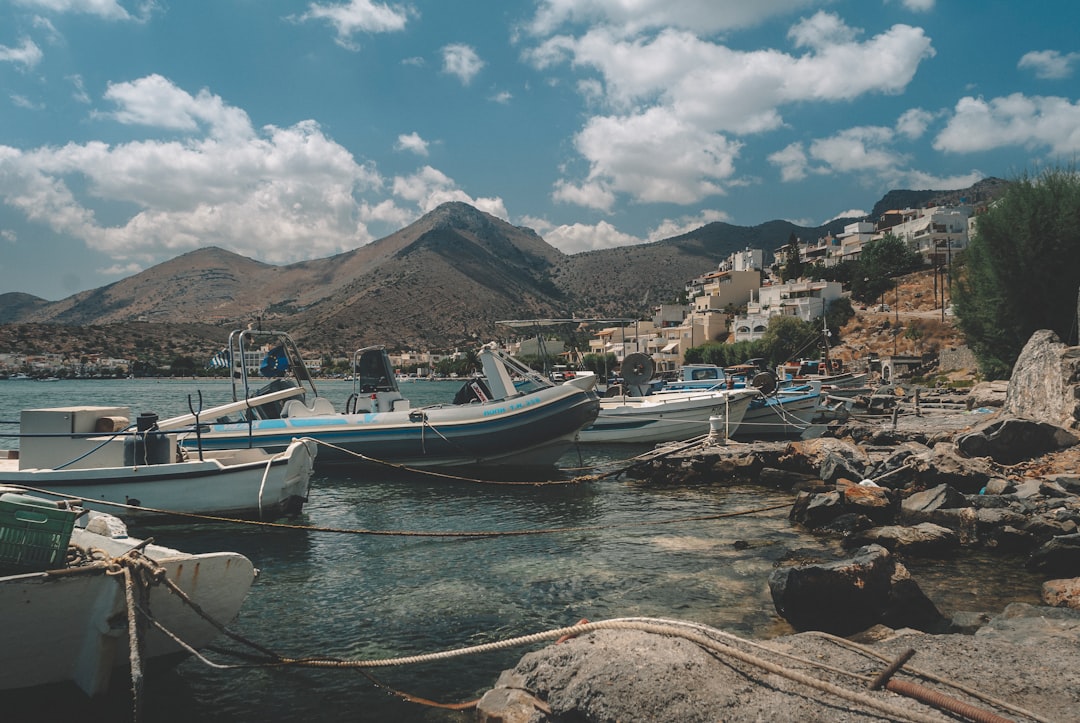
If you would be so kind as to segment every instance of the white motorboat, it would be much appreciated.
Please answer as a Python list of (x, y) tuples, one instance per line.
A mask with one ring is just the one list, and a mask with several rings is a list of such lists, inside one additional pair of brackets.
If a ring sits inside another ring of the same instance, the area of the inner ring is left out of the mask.
[[(327, 443), (320, 450), (318, 463), (390, 463), (412, 467), (497, 466), (552, 466), (572, 446), (578, 431), (592, 423), (599, 410), (594, 378), (575, 379), (557, 385), (504, 352), (488, 347), (478, 353), (484, 377), (466, 380), (453, 403), (414, 408), (400, 392), (394, 370), (383, 346), (368, 347), (354, 352), (353, 391), (340, 411), (324, 396), (320, 396), (296, 346), (286, 332), (241, 330), (231, 333), (227, 358), (232, 370), (234, 402), (202, 413), (211, 423), (201, 427), (200, 439), (189, 433), (180, 440), (189, 449), (200, 443), (206, 449), (241, 449), (255, 447), (276, 451), (284, 450), (293, 437), (303, 436)], [(195, 424), (194, 414), (161, 421), (158, 428), (174, 429)], [(266, 385), (256, 391), (252, 369), (256, 363)]]
[(578, 441), (584, 443), (655, 443), (685, 440), (710, 433), (710, 421), (727, 430), (730, 437), (739, 426), (751, 402), (759, 394), (754, 390), (741, 389), (658, 394), (642, 397), (620, 396), (600, 399), (600, 414), (593, 424), (579, 432)]
[[(186, 553), (129, 537), (120, 519), (92, 511), (76, 523), (77, 511), (21, 494), (17, 490), (0, 488), (0, 614), (4, 619), (0, 650), (0, 690), (6, 691), (59, 683), (73, 683), (90, 697), (105, 693), (114, 674), (127, 674), (129, 665), (129, 630), (124, 575), (106, 574), (108, 569), (150, 567), (163, 569), (163, 578), (176, 585), (211, 619), (225, 625), (235, 618), (257, 574), (250, 560), (235, 552)], [(149, 589), (149, 610), (154, 619), (194, 649), (203, 648), (221, 632), (160, 581)], [(141, 663), (176, 662), (187, 654), (178, 644), (153, 627), (145, 625)]]
[(271, 453), (258, 449), (215, 451), (179, 448), (176, 435), (158, 432), (155, 415), (142, 413), (131, 431), (129, 407), (77, 407), (23, 410), (20, 420), (20, 449), (0, 451), (0, 484), (21, 486), (34, 491), (46, 491), (61, 497), (81, 499), (85, 507), (131, 518), (158, 515), (159, 511), (268, 518), (299, 511), (307, 499), (317, 446), (312, 440), (290, 439), (281, 452)]
[(622, 365), (623, 383), (600, 400), (600, 412), (595, 422), (578, 434), (578, 441), (584, 443), (656, 443), (685, 440), (710, 433), (710, 419), (714, 426), (721, 426), (729, 436), (734, 434), (751, 402), (758, 394), (757, 390), (717, 388), (676, 391), (654, 391), (656, 385), (652, 379), (653, 363), (647, 355), (635, 353), (626, 356)]

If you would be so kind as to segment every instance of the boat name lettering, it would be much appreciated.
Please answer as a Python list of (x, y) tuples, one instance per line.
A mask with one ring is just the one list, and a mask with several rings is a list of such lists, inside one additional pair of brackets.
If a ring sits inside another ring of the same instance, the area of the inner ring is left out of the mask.
[(541, 402), (541, 398), (535, 397), (533, 398), (514, 402), (500, 407), (487, 410), (484, 411), (484, 416), (492, 416), (525, 408)]

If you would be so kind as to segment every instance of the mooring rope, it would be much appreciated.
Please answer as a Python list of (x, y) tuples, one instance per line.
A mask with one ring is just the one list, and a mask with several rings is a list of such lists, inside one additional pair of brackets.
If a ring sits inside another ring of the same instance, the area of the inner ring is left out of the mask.
[[(476, 701), (453, 704), (439, 703), (391, 688), (364, 671), (371, 669), (430, 663), (555, 640), (559, 641), (601, 630), (632, 630), (685, 639), (712, 653), (733, 659), (808, 687), (898, 718), (923, 723), (939, 723), (944, 719), (897, 706), (866, 689), (852, 690), (786, 667), (732, 646), (738, 643), (801, 665), (819, 669), (865, 682), (872, 676), (850, 672), (791, 654), (698, 623), (652, 618), (619, 618), (591, 623), (586, 621), (570, 626), (482, 644), (417, 655), (363, 660), (315, 656), (303, 657), (284, 656), (229, 630), (210, 616), (183, 590), (168, 578), (167, 571), (140, 551), (151, 541), (147, 540), (116, 558), (109, 558), (99, 550), (83, 551), (82, 558), (94, 561), (89, 571), (124, 577), (127, 610), (134, 720), (139, 722), (141, 714), (144, 642), (143, 624), (147, 622), (205, 665), (220, 670), (278, 667), (357, 669), (375, 684), (410, 702), (458, 710), (475, 707)], [(214, 662), (173, 633), (152, 615), (149, 605), (150, 587), (161, 583), (201, 617), (230, 638), (257, 651), (268, 659), (249, 663), (234, 664)], [(890, 681), (885, 688), (946, 710), (961, 711), (977, 720), (1001, 720), (997, 716), (931, 690), (898, 681)], [(937, 680), (984, 701), (1044, 723), (1043, 718), (948, 681), (906, 668), (907, 673)], [(872, 650), (833, 636), (826, 637), (887, 662), (888, 658)]]

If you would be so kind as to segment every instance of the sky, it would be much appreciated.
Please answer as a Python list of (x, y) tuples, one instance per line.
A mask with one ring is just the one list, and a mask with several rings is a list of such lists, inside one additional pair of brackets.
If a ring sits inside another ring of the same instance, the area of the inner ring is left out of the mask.
[(961, 189), (987, 176), (1014, 178), (1051, 166), (1072, 167), (1080, 149), (1080, 3), (1070, 0), (427, 0), (0, 0), (0, 292), (26, 292), (52, 301), (108, 284), (198, 248), (218, 246), (267, 263), (286, 264), (351, 250), (398, 231), (445, 201), (463, 201), (518, 226), (529, 226), (566, 254), (667, 239), (717, 220), (748, 227), (778, 218), (813, 227), (838, 217), (864, 215), (889, 189)]

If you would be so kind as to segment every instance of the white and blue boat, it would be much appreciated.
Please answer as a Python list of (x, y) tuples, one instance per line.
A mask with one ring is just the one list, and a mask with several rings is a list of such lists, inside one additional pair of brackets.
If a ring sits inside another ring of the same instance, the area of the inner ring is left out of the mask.
[(285, 331), (234, 330), (224, 357), (232, 372), (234, 402), (196, 416), (185, 415), (158, 423), (162, 430), (196, 425), (196, 431), (182, 435), (181, 445), (211, 449), (262, 448), (273, 452), (283, 449), (297, 436), (320, 442), (317, 464), (386, 464), (420, 468), (483, 466), (552, 466), (574, 443), (579, 430), (591, 424), (600, 410), (593, 376), (583, 376), (557, 385), (504, 352), (488, 346), (478, 353), (484, 376), (466, 380), (454, 402), (414, 408), (399, 390), (397, 379), (384, 347), (366, 347), (353, 353), (353, 391), (340, 409), (319, 392), (294, 342)]

